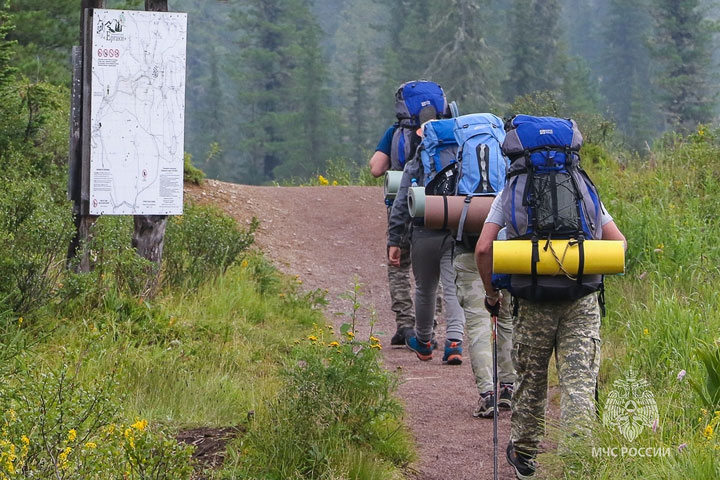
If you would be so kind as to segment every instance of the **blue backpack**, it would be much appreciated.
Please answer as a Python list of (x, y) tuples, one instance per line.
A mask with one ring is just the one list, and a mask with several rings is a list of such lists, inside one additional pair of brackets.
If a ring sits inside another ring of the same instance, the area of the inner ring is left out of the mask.
[(537, 117), (525, 115), (516, 115), (506, 125), (507, 134), (502, 149), (511, 160), (502, 206), (507, 223), (507, 239), (530, 239), (533, 243), (533, 249), (548, 248), (550, 239), (576, 239), (580, 245), (581, 270), (575, 279), (562, 275), (553, 276), (525, 275), (510, 275), (508, 288), (516, 296), (537, 301), (576, 299), (603, 288), (602, 275), (582, 275), (582, 242), (587, 239), (602, 239), (602, 208), (596, 187), (580, 166), (579, 150), (582, 145), (582, 136), (573, 120), (550, 117)]
[(495, 115), (488, 113), (479, 113), (460, 116), (454, 119), (454, 135), (458, 145), (459, 177), (457, 194), (470, 196), (485, 195), (497, 195), (504, 187), (508, 165), (508, 161), (502, 151), (501, 147), (505, 137), (502, 120)]
[(457, 234), (458, 241), (463, 240), (463, 227), (470, 201), (473, 196), (488, 195), (494, 196), (503, 188), (508, 162), (501, 149), (501, 145), (505, 135), (502, 119), (492, 114), (486, 113), (459, 116), (453, 119), (432, 121), (425, 124), (420, 152), (424, 173), (425, 195), (437, 195), (450, 196), (459, 195), (466, 196), (466, 205), (462, 212)]
[(392, 139), (391, 148), (391, 170), (402, 170), (406, 162), (414, 156), (420, 140), (416, 133), (417, 129), (425, 122), (432, 119), (450, 118), (450, 111), (445, 94), (441, 86), (434, 82), (421, 80), (403, 83), (396, 92), (395, 96), (397, 127)]

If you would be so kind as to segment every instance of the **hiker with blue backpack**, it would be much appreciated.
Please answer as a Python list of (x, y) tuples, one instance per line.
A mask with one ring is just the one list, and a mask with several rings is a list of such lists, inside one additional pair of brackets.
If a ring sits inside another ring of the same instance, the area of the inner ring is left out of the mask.
[[(478, 401), (472, 416), (491, 419), (496, 413), (494, 408), (510, 409), (515, 375), (511, 359), (512, 337), (512, 318), (509, 305), (503, 305), (495, 322), (496, 331), (494, 336), (492, 319), (484, 306), (486, 294), (475, 261), (474, 252), (479, 236), (479, 232), (468, 232), (461, 222), (456, 231), (456, 244), (453, 264), (456, 274), (457, 295), (465, 315), (468, 350), (478, 394)], [(465, 196), (466, 200), (475, 197), (485, 197), (494, 198), (503, 188), (509, 160), (501, 152), (501, 146), (505, 136), (502, 120), (491, 113), (465, 115), (454, 119), (452, 135), (458, 146), (457, 160), (459, 165), (455, 191), (445, 193)], [(496, 362), (497, 380), (493, 377), (493, 335), (497, 348)], [(495, 380), (499, 381), (497, 400)]]
[[(399, 86), (395, 94), (396, 122), (386, 130), (369, 162), (371, 174), (376, 177), (383, 176), (388, 170), (401, 172), (409, 159), (413, 157), (420, 142), (417, 130), (422, 123), (428, 120), (449, 116), (449, 108), (443, 89), (433, 82), (419, 80), (406, 82)], [(415, 317), (411, 292), (410, 269), (411, 265), (410, 242), (410, 229), (398, 232), (394, 241), (399, 250), (399, 260), (388, 263), (388, 277), (391, 300), (391, 309), (395, 314), (396, 330), (391, 339), (391, 346), (405, 346), (406, 336), (414, 332), (415, 324)], [(389, 220), (393, 201), (386, 199)]]
[[(414, 352), (421, 361), (430, 361), (433, 357), (433, 351), (436, 347), (434, 340), (434, 313), (438, 283), (442, 281), (445, 306), (445, 316), (446, 326), (443, 363), (451, 365), (460, 365), (462, 361), (462, 345), (465, 322), (464, 314), (456, 296), (455, 275), (452, 265), (454, 240), (449, 229), (430, 229), (412, 220), (408, 205), (409, 188), (428, 185), (432, 178), (432, 173), (424, 169), (422, 158), (425, 152), (421, 147), (418, 154), (408, 161), (404, 168), (399, 190), (391, 211), (388, 230), (388, 261), (392, 264), (398, 264), (400, 256), (399, 242), (401, 233), (410, 225), (411, 237), (411, 252), (413, 272), (416, 281), (415, 316), (416, 320), (414, 332), (406, 336), (406, 346)], [(423, 125), (427, 126), (437, 122), (430, 121)]]
[[(579, 164), (582, 138), (575, 122), (569, 119), (517, 115), (505, 124), (507, 133), (502, 149), (511, 161), (505, 187), (493, 202), (476, 246), (476, 261), (487, 295), (484, 303), (491, 315), (497, 315), (501, 307), (510, 301), (500, 293), (499, 287), (508, 288), (512, 295), (516, 311), (513, 339), (513, 360), (517, 375), (513, 398), (510, 441), (507, 447), (507, 459), (519, 480), (531, 478), (536, 470), (535, 457), (544, 434), (544, 422), (547, 399), (548, 364), (554, 350), (561, 394), (561, 421), (573, 435), (586, 434), (595, 415), (595, 391), (600, 361), (600, 322), (603, 305), (603, 275), (583, 273), (594, 259), (584, 257), (584, 242), (596, 240), (616, 240), (626, 246), (625, 238), (600, 201), (597, 190)], [(508, 242), (525, 241), (531, 245), (527, 274), (493, 275), (493, 244), (502, 228), (506, 228)], [(555, 250), (561, 243), (580, 250), (576, 273), (563, 268), (560, 275), (540, 275), (537, 270), (540, 256), (551, 254), (562, 268), (564, 252)]]

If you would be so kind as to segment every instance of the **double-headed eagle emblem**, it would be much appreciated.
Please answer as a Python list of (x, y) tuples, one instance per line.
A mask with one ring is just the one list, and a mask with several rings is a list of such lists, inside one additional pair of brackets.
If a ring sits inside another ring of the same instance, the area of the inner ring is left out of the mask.
[(647, 388), (650, 383), (643, 379), (638, 379), (635, 372), (630, 369), (625, 379), (619, 379), (614, 381), (615, 390), (611, 391), (607, 398), (602, 418), (603, 424), (607, 427), (615, 427), (631, 442), (639, 435), (644, 427), (652, 427), (659, 417), (657, 405), (653, 393)]

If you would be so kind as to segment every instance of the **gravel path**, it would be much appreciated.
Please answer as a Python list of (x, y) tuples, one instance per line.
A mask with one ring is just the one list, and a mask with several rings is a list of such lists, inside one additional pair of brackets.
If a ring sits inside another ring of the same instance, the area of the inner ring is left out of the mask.
[[(472, 418), (477, 396), (467, 355), (461, 366), (442, 365), (439, 354), (429, 362), (419, 362), (410, 350), (389, 347), (390, 338), (396, 328), (390, 307), (385, 258), (386, 215), (381, 187), (261, 187), (238, 185), (209, 180), (202, 187), (186, 186), (185, 193), (189, 198), (218, 205), (241, 222), (248, 222), (254, 215), (262, 222), (255, 240), (265, 254), (284, 272), (299, 276), (308, 288), (328, 289), (328, 317), (339, 324), (345, 320), (333, 314), (350, 310), (349, 302), (339, 298), (340, 293), (352, 288), (356, 277), (363, 286), (364, 295), (361, 302), (365, 307), (373, 305), (377, 312), (376, 332), (380, 332), (386, 367), (401, 372), (403, 381), (398, 392), (406, 407), (406, 422), (416, 438), (419, 459), (412, 467), (412, 478), (419, 480), (472, 480), (492, 478), (492, 420)], [(502, 411), (499, 425), (499, 455), (500, 479), (515, 478), (503, 457), (509, 434), (509, 413)], [(444, 339), (438, 336), (440, 345)]]

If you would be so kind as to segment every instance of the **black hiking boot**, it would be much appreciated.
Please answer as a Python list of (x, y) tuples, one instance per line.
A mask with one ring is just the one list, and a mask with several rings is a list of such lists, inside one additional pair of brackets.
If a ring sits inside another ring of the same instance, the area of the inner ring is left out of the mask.
[(512, 441), (508, 443), (507, 452), (507, 459), (509, 463), (513, 468), (517, 479), (522, 480), (528, 480), (533, 477), (537, 466), (533, 457), (519, 452), (515, 451)]
[(400, 346), (404, 347), (407, 337), (412, 335), (415, 330), (411, 327), (398, 327), (394, 335), (392, 336), (390, 344), (392, 346)]

